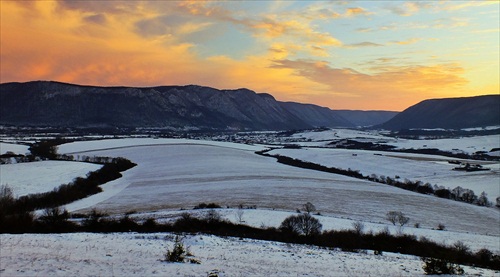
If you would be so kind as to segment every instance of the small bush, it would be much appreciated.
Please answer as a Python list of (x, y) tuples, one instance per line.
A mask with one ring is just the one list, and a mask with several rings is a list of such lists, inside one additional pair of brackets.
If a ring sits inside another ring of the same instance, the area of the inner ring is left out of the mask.
[(391, 235), (390, 232), (389, 228), (386, 226), (376, 234), (379, 236), (386, 236), (386, 237)]
[(361, 221), (357, 221), (352, 223), (353, 228), (356, 234), (361, 235), (364, 231), (365, 226), (364, 223), (360, 222)]
[(460, 241), (457, 241), (453, 246), (458, 252), (462, 254), (466, 254), (469, 253), (470, 248), (467, 245)]
[(439, 223), (437, 227), (437, 230), (445, 230), (445, 228), (446, 228), (444, 224), (440, 223)]
[(192, 209), (211, 209), (220, 208), (222, 207), (218, 204), (214, 203), (205, 204), (207, 203), (201, 203), (199, 204)]
[(425, 274), (430, 275), (439, 275), (443, 274), (454, 275), (462, 275), (464, 274), (464, 270), (458, 264), (454, 264), (448, 261), (434, 258), (431, 258), (423, 257), (422, 260), (424, 263), (423, 267)]
[(305, 213), (307, 214), (302, 214), (294, 216), (289, 216), (281, 223), (280, 228), (281, 231), (294, 233), (294, 234), (298, 235), (311, 236), (320, 234), (322, 228), (322, 224), (315, 218), (310, 215), (311, 214)]
[(210, 223), (215, 222), (220, 222), (222, 219), (222, 215), (221, 217), (220, 213), (213, 209), (210, 209), (205, 215), (205, 220)]
[(183, 263), (186, 257), (187, 256), (191, 254), (186, 251), (182, 239), (178, 236), (176, 236), (174, 246), (172, 250), (167, 249), (167, 253), (165, 255), (165, 260), (163, 261), (170, 262), (176, 262)]
[(476, 254), (476, 255), (481, 261), (486, 262), (490, 261), (492, 259), (493, 255), (493, 254), (490, 250), (483, 248), (484, 249), (480, 249)]
[(192, 257), (193, 255), (194, 254), (190, 253), (189, 248), (184, 246), (184, 244), (181, 237), (177, 235), (175, 238), (175, 242), (172, 250), (171, 252), (168, 248), (166, 252), (164, 261), (166, 262), (179, 263), (188, 262), (194, 264), (200, 264), (202, 263), (198, 260), (194, 258), (185, 258), (188, 257)]

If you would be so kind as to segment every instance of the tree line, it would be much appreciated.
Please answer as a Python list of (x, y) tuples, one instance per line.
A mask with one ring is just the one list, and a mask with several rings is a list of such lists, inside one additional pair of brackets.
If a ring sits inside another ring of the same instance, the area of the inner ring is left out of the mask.
[(236, 237), (288, 243), (305, 244), (331, 248), (339, 248), (344, 251), (357, 252), (368, 250), (374, 250), (375, 255), (381, 255), (385, 252), (399, 253), (431, 258), (454, 263), (482, 267), (500, 271), (500, 256), (494, 254), (486, 248), (473, 253), (464, 243), (458, 242), (451, 246), (442, 245), (423, 237), (400, 233), (393, 235), (386, 228), (376, 233), (372, 231), (364, 232), (363, 229), (321, 231), (321, 225), (317, 219), (308, 213), (297, 215), (292, 215), (285, 219), (279, 227), (258, 228), (242, 224), (236, 224), (224, 219), (213, 209), (208, 210), (204, 215), (197, 217), (187, 212), (180, 215), (178, 219), (172, 222), (158, 223), (153, 218), (137, 221), (126, 215), (119, 217), (111, 217), (95, 209), (78, 220), (71, 220), (71, 214), (57, 207), (48, 209), (38, 218), (31, 213), (29, 218), (24, 220), (23, 224), (11, 225), (0, 224), (0, 233), (55, 233), (88, 232), (98, 233), (121, 232), (155, 233), (162, 232), (209, 234), (225, 237)]

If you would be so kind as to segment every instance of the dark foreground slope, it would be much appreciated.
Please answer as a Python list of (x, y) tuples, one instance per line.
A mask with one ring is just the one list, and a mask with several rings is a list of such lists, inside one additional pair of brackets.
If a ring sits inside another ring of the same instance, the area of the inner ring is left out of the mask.
[[(302, 109), (288, 109), (269, 94), (258, 94), (247, 89), (223, 90), (191, 85), (187, 86), (167, 86), (143, 88), (121, 87), (104, 87), (84, 86), (48, 81), (37, 81), (24, 83), (10, 83), (0, 84), (0, 124), (19, 126), (82, 127), (163, 127), (231, 130), (270, 130), (301, 129), (315, 127), (316, 119), (310, 121), (308, 117), (311, 109), (327, 109), (313, 105), (306, 106)], [(325, 126), (353, 126), (341, 117), (325, 117), (321, 124)]]
[(403, 111), (387, 122), (376, 127), (391, 130), (398, 130), (416, 128), (424, 128), (431, 129), (435, 128), (452, 129), (492, 126), (500, 125), (500, 95), (487, 95), (483, 96), (456, 98), (434, 99), (423, 101)]

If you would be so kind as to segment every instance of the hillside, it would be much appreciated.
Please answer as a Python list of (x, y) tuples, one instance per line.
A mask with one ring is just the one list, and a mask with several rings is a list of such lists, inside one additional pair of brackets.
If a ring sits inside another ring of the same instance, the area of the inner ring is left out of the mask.
[(398, 112), (390, 111), (372, 111), (350, 110), (335, 110), (336, 113), (344, 118), (348, 119), (351, 123), (357, 126), (363, 127), (376, 125), (384, 123), (391, 119), (398, 114)]
[(322, 107), (310, 104), (306, 104), (291, 102), (281, 102), (282, 107), (283, 107), (288, 111), (298, 117), (306, 120), (308, 124), (312, 125), (314, 127), (355, 127), (355, 125), (349, 120), (339, 114), (338, 112), (325, 107)]
[(83, 127), (161, 127), (220, 130), (277, 130), (310, 128), (318, 126), (339, 126), (348, 127), (353, 125), (329, 109), (313, 105), (279, 103), (270, 94), (258, 94), (248, 89), (224, 90), (192, 85), (184, 86), (166, 86), (143, 88), (121, 87), (96, 87), (44, 81), (23, 83), (6, 83), (0, 85), (0, 124), (18, 126)]
[(416, 128), (424, 128), (431, 129), (435, 128), (450, 129), (456, 129), (476, 127), (495, 126), (500, 125), (500, 95), (487, 95), (483, 96), (456, 98), (434, 99), (423, 101), (401, 112), (385, 123), (376, 127), (391, 130), (396, 130)]

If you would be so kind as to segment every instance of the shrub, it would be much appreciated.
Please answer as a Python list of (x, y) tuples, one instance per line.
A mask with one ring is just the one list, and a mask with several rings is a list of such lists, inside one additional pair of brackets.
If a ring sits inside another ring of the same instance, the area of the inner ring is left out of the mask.
[(355, 221), (357, 222), (353, 222), (352, 225), (356, 234), (361, 235), (363, 232), (365, 227), (364, 223), (363, 223), (359, 221)]
[(86, 229), (90, 231), (98, 231), (102, 224), (103, 219), (102, 218), (106, 216), (107, 216), (107, 214), (101, 212), (94, 208), (95, 209), (92, 209), (87, 218), (83, 221), (82, 226)]
[(174, 246), (172, 250), (167, 249), (167, 253), (165, 255), (165, 260), (163, 261), (170, 262), (178, 262), (182, 263), (187, 255), (191, 255), (185, 248), (182, 239), (178, 236), (176, 236), (175, 239)]
[(476, 254), (476, 255), (481, 261), (486, 262), (490, 261), (492, 259), (493, 255), (493, 254), (490, 250), (483, 248), (484, 249), (480, 249)]
[(288, 217), (282, 222), (280, 226), (280, 230), (293, 233), (297, 235), (311, 236), (320, 234), (322, 228), (322, 224), (317, 219), (306, 213), (307, 214), (302, 214)]
[(76, 226), (73, 222), (69, 221), (69, 213), (64, 209), (57, 207), (49, 208), (45, 209), (42, 215), (38, 220), (38, 224), (40, 224), (41, 229), (47, 232), (54, 232), (52, 231), (61, 232), (66, 232), (74, 230)]
[(189, 247), (185, 247), (183, 242), (181, 238), (177, 235), (175, 238), (174, 246), (172, 250), (167, 249), (167, 254), (166, 252), (164, 261), (169, 262), (175, 263), (179, 263), (188, 262), (194, 264), (200, 264), (202, 263), (198, 260), (193, 258), (187, 258), (185, 257), (189, 257), (194, 255), (189, 251)]
[(222, 207), (218, 204), (214, 203), (205, 204), (207, 203), (201, 203), (199, 204), (192, 209), (211, 209), (220, 208)]
[(388, 227), (386, 225), (384, 228), (377, 233), (377, 235), (382, 236), (386, 236), (384, 237), (390, 236), (390, 231)]
[(218, 222), (221, 221), (222, 217), (221, 217), (220, 213), (213, 209), (208, 210), (205, 215), (205, 220), (210, 223), (214, 222)]
[(454, 247), (458, 252), (462, 254), (466, 254), (468, 253), (470, 248), (467, 245), (460, 241), (458, 241), (453, 245)]
[(464, 274), (464, 270), (459, 265), (451, 263), (451, 262), (444, 260), (433, 258), (422, 257), (422, 260), (424, 263), (423, 267), (425, 274), (430, 275), (439, 275), (443, 274), (454, 275), (462, 275)]

